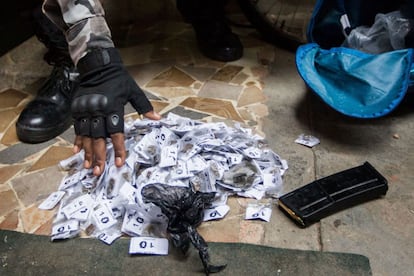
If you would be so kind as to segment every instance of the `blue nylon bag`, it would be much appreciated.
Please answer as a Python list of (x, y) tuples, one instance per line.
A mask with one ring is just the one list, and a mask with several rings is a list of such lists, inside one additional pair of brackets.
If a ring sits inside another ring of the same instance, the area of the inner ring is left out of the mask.
[(373, 0), (319, 0), (316, 4), (308, 29), (308, 39), (310, 43), (300, 46), (296, 53), (296, 63), (299, 74), (307, 85), (327, 104), (339, 112), (349, 116), (360, 118), (376, 118), (388, 114), (398, 106), (406, 94), (408, 89), (414, 85), (414, 77), (413, 48), (407, 48), (372, 54), (355, 49), (342, 46), (346, 36), (350, 34), (352, 30), (359, 26), (371, 26), (374, 22), (377, 13), (386, 13), (402, 9), (409, 16), (414, 15), (414, 1), (409, 0), (405, 1)]

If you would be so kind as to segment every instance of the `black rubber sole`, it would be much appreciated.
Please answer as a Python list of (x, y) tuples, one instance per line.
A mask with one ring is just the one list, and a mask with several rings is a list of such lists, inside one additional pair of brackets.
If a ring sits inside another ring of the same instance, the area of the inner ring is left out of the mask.
[(18, 137), (21, 142), (33, 144), (42, 143), (50, 140), (55, 138), (61, 134), (69, 128), (72, 124), (72, 119), (70, 118), (63, 122), (52, 127), (46, 128), (34, 128), (23, 125), (16, 123), (16, 132)]
[(243, 56), (243, 48), (237, 49), (224, 49), (220, 51), (211, 51), (211, 49), (208, 49), (199, 44), (199, 49), (203, 55), (213, 60), (224, 62), (230, 62), (235, 61), (239, 59)]

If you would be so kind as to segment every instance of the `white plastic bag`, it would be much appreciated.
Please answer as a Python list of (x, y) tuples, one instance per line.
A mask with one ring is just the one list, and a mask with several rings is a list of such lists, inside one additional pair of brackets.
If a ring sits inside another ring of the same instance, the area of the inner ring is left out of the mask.
[(370, 27), (366, 26), (361, 26), (354, 28), (344, 42), (342, 46), (359, 50), (365, 52), (375, 54), (383, 53), (384, 52), (406, 48), (405, 41), (405, 37), (410, 30), (410, 21), (401, 15), (400, 11), (395, 11), (390, 13), (384, 14), (380, 13), (376, 15), (374, 24)]

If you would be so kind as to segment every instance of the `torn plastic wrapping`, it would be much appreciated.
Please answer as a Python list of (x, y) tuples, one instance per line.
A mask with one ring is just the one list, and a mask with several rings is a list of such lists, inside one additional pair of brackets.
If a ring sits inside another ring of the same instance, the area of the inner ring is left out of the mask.
[(142, 193), (143, 198), (146, 203), (152, 203), (161, 208), (163, 214), (167, 215), (168, 221), (167, 231), (171, 236), (174, 246), (186, 253), (189, 248), (190, 242), (198, 249), (200, 257), (204, 267), (206, 274), (218, 272), (225, 268), (225, 265), (216, 266), (211, 264), (207, 244), (200, 234), (197, 232), (196, 227), (200, 225), (203, 220), (204, 214), (204, 210), (210, 207), (215, 197), (215, 192), (206, 193), (197, 191), (196, 193), (190, 187), (176, 187), (165, 184), (151, 184), (143, 186)]
[(342, 46), (359, 50), (367, 53), (376, 54), (384, 53), (385, 52), (407, 48), (406, 46), (405, 39), (411, 28), (412, 21), (411, 23), (409, 19), (403, 17), (400, 11), (396, 11), (385, 14), (380, 13), (376, 15), (374, 24), (371, 26), (359, 26), (352, 30), (348, 37), (345, 40)]
[(236, 195), (261, 199), (265, 197), (278, 197), (282, 187), (282, 177), (287, 168), (287, 163), (271, 150), (263, 138), (252, 134), (251, 130), (239, 126), (229, 127), (223, 123), (202, 123), (170, 113), (167, 117), (159, 121), (141, 120), (125, 122), (125, 143), (128, 154), (125, 167), (117, 168), (114, 164), (114, 156), (111, 143), (107, 143), (107, 159), (104, 173), (99, 177), (93, 176), (92, 170), (83, 168), (83, 151), (59, 163), (60, 167), (68, 172), (61, 182), (58, 190), (65, 193), (60, 202), (60, 206), (53, 224), (51, 240), (71, 238), (83, 233), (110, 244), (123, 235), (166, 238), (170, 237), (175, 245), (185, 250), (191, 242), (198, 250), (207, 273), (222, 270), (223, 266), (211, 266), (206, 243), (195, 229), (203, 220), (220, 219), (228, 213), (227, 200), (229, 196)]

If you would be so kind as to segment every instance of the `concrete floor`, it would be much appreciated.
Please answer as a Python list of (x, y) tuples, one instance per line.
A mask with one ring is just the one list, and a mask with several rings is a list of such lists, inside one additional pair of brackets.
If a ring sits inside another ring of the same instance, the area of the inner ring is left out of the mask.
[[(156, 109), (163, 114), (171, 111), (186, 116), (207, 121), (235, 121), (242, 122), (265, 135), (273, 150), (288, 161), (289, 168), (284, 178), (284, 193), (317, 179), (368, 161), (388, 179), (389, 189), (386, 196), (334, 214), (305, 229), (298, 228), (274, 206), (270, 223), (242, 219), (248, 199), (231, 198), (229, 202), (231, 214), (221, 221), (207, 222), (200, 226), (199, 231), (207, 241), (245, 242), (283, 248), (323, 251), (358, 253), (369, 258), (374, 275), (414, 275), (414, 142), (414, 94), (409, 94), (400, 106), (388, 116), (373, 120), (358, 120), (343, 116), (330, 109), (308, 90), (296, 71), (294, 53), (268, 44), (260, 40), (253, 29), (235, 29), (241, 36), (245, 49), (245, 55), (241, 60), (230, 63), (213, 62), (202, 57), (196, 48), (192, 28), (180, 22), (169, 22), (147, 32), (140, 30), (142, 42), (120, 49), (126, 64), (139, 85), (147, 91)], [(20, 111), (34, 95), (41, 82), (50, 73), (50, 67), (42, 62), (43, 46), (34, 37), (0, 58), (0, 115), (0, 228), (48, 236), (55, 211), (40, 211), (36, 206), (55, 189), (64, 174), (56, 167), (57, 162), (71, 155), (73, 128), (50, 142), (37, 145), (22, 144), (16, 138), (14, 124)], [(322, 142), (312, 149), (295, 143), (295, 139), (302, 133), (314, 135)], [(189, 105), (185, 100), (190, 97), (198, 104)], [(219, 100), (221, 108), (211, 108)]]

